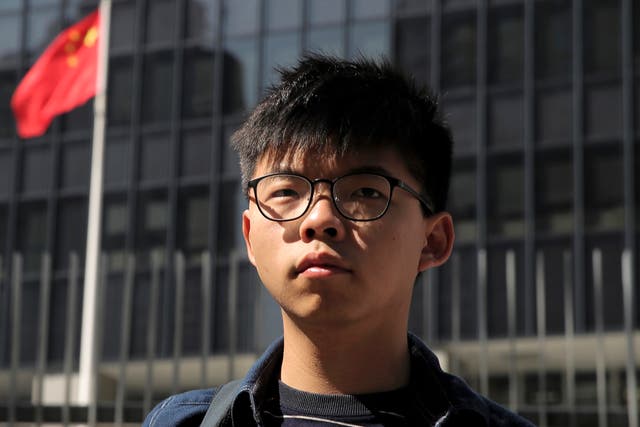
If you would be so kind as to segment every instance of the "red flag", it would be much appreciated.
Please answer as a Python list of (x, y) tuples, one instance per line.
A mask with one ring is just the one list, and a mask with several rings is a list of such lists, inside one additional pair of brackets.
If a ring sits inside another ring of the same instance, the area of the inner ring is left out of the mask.
[(47, 48), (23, 78), (12, 97), (11, 104), (17, 124), (18, 135), (23, 138), (37, 137), (45, 133), (54, 117), (82, 105), (96, 94), (96, 81), (98, 56), (99, 12), (95, 11), (84, 19), (62, 31)]

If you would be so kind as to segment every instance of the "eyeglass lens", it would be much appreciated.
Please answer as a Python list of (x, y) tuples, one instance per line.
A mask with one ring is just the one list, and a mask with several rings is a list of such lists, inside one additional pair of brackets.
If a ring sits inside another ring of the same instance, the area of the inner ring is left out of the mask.
[[(344, 176), (338, 179), (333, 183), (333, 192), (332, 197), (338, 210), (347, 218), (358, 220), (367, 220), (377, 218), (385, 212), (391, 196), (391, 186), (387, 179), (381, 176), (370, 174), (356, 174)], [(258, 204), (263, 214), (271, 219), (280, 221), (294, 219), (304, 214), (311, 202), (313, 183), (301, 176), (280, 174), (266, 177), (257, 183), (256, 190)]]

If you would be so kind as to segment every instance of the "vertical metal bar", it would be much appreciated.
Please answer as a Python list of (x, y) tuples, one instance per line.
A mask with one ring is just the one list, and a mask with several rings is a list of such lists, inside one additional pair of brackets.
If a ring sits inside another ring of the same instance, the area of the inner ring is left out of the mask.
[(455, 373), (460, 373), (460, 359), (457, 351), (461, 338), (461, 269), (460, 254), (455, 252), (451, 260), (452, 277), (451, 281), (452, 291), (451, 323), (452, 325), (451, 337), (455, 349), (451, 357), (451, 371)]
[(180, 378), (180, 361), (182, 354), (183, 321), (184, 317), (183, 309), (184, 307), (185, 269), (184, 260), (184, 256), (181, 252), (177, 252), (174, 257), (175, 261), (175, 282), (174, 323), (173, 356), (173, 365), (172, 394), (178, 393)]
[(160, 277), (163, 260), (162, 252), (158, 250), (153, 250), (150, 255), (151, 257), (151, 272), (150, 295), (150, 301), (147, 321), (146, 364), (146, 377), (143, 401), (143, 411), (145, 414), (150, 411), (152, 403), (154, 373), (153, 373), (156, 343), (159, 291)]
[(632, 262), (632, 252), (626, 249), (622, 255), (621, 265), (622, 269), (623, 298), (624, 310), (624, 324), (627, 350), (626, 367), (626, 376), (627, 410), (629, 427), (638, 427), (638, 395), (635, 360), (634, 338), (635, 294), (633, 285), (634, 281)]
[[(88, 426), (95, 427), (98, 422), (98, 402), (100, 398), (100, 391), (99, 364), (101, 359), (102, 343), (104, 327), (104, 308), (103, 304), (96, 304), (95, 323), (94, 331), (96, 336), (92, 341), (92, 353), (94, 359), (91, 364), (92, 368), (90, 386), (90, 399), (88, 409)], [(96, 301), (103, 301), (107, 281), (108, 267), (107, 256), (103, 253), (100, 258), (96, 287)]]
[(209, 251), (204, 251), (201, 256), (201, 291), (202, 297), (201, 328), (201, 387), (204, 388), (208, 385), (208, 376), (207, 363), (210, 350), (211, 324), (211, 295), (212, 291), (211, 286), (211, 260)]
[(133, 290), (135, 274), (135, 262), (133, 254), (128, 252), (126, 257), (125, 274), (121, 320), (121, 326), (120, 345), (118, 381), (116, 395), (114, 421), (116, 426), (122, 426), (124, 421), (124, 406), (126, 397), (127, 379), (127, 367), (129, 356), (131, 334), (132, 312)]
[(477, 165), (476, 178), (476, 203), (477, 221), (478, 225), (477, 232), (477, 247), (486, 251), (487, 243), (487, 147), (488, 143), (487, 138), (488, 115), (487, 108), (488, 99), (487, 88), (487, 50), (488, 28), (488, 0), (477, 0), (477, 15), (476, 19), (477, 25), (477, 46), (476, 58), (477, 62), (476, 91), (476, 111), (477, 131), (476, 138), (477, 154), (476, 161)]
[(488, 378), (489, 374), (488, 361), (488, 338), (487, 315), (487, 253), (485, 248), (478, 251), (478, 294), (477, 298), (478, 304), (478, 338), (480, 343), (479, 366), (480, 392), (484, 395), (488, 395), (489, 389), (489, 382)]
[(241, 253), (238, 248), (234, 248), (231, 253), (228, 289), (228, 318), (229, 346), (228, 353), (229, 363), (228, 378), (229, 380), (234, 379), (236, 374), (235, 369), (235, 359), (237, 348), (237, 331), (238, 327), (237, 304), (237, 296), (239, 276), (239, 270), (241, 259)]
[(546, 342), (546, 306), (545, 283), (545, 269), (544, 256), (542, 252), (538, 252), (536, 259), (536, 309), (538, 352), (539, 356), (538, 363), (538, 378), (541, 401), (537, 401), (538, 407), (538, 421), (540, 427), (547, 427), (547, 403), (546, 395), (547, 391), (546, 372), (546, 356), (545, 352)]
[(72, 380), (73, 362), (75, 347), (76, 328), (79, 272), (79, 261), (77, 253), (71, 252), (69, 259), (69, 272), (67, 288), (67, 294), (65, 326), (65, 340), (63, 368), (64, 376), (64, 398), (62, 412), (62, 419), (64, 427), (67, 427), (70, 423), (71, 384)]
[(512, 410), (517, 412), (518, 408), (518, 403), (519, 389), (517, 367), (517, 346), (516, 335), (517, 331), (516, 304), (516, 258), (514, 250), (507, 251), (505, 260), (506, 270), (507, 314), (509, 350), (509, 405)]
[(22, 288), (23, 259), (21, 254), (14, 253), (12, 263), (12, 273), (13, 277), (12, 286), (12, 326), (11, 363), (9, 377), (9, 390), (13, 391), (9, 393), (8, 404), (8, 427), (12, 427), (16, 421), (16, 404), (17, 376), (20, 365), (20, 353), (21, 339), (20, 335), (21, 331), (20, 324), (21, 326)]
[(568, 409), (569, 419), (569, 427), (576, 427), (576, 418), (575, 367), (575, 345), (574, 302), (572, 278), (572, 270), (573, 272), (571, 252), (564, 250), (563, 257), (564, 319), (565, 339), (565, 362), (566, 404)]
[(598, 413), (598, 423), (599, 427), (607, 427), (607, 407), (606, 384), (606, 362), (604, 350), (604, 329), (603, 306), (603, 282), (602, 259), (602, 252), (598, 249), (594, 249), (592, 255), (593, 270), (594, 302), (595, 327), (596, 339), (596, 348), (595, 352), (596, 360), (597, 389)]
[(48, 341), (48, 333), (50, 304), (51, 284), (51, 258), (49, 253), (43, 253), (41, 263), (40, 288), (40, 294), (38, 310), (39, 314), (38, 343), (38, 351), (35, 380), (36, 386), (33, 401), (35, 408), (35, 424), (38, 426), (42, 425), (43, 419), (42, 408), (43, 404), (44, 378), (46, 369), (46, 365)]

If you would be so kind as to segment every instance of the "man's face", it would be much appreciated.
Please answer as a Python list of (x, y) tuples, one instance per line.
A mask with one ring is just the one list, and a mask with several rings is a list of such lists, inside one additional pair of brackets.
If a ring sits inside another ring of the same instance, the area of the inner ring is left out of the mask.
[[(395, 188), (387, 213), (376, 221), (358, 222), (344, 218), (336, 209), (331, 198), (329, 183), (316, 183), (310, 207), (300, 219), (284, 222), (275, 222), (267, 219), (259, 212), (251, 191), (249, 208), (243, 213), (243, 231), (250, 261), (254, 264), (264, 285), (290, 318), (297, 321), (326, 326), (334, 323), (338, 326), (363, 321), (373, 325), (388, 321), (406, 321), (415, 277), (419, 271), (444, 262), (450, 253), (453, 233), (449, 214), (440, 214), (425, 218), (418, 200), (402, 189)], [(329, 155), (297, 153), (287, 157), (283, 164), (264, 156), (257, 164), (253, 178), (276, 172), (292, 172), (314, 180), (319, 178), (332, 180), (355, 171), (371, 169), (399, 179), (419, 191), (419, 183), (410, 173), (398, 154), (393, 149), (373, 149), (365, 152), (338, 157)]]

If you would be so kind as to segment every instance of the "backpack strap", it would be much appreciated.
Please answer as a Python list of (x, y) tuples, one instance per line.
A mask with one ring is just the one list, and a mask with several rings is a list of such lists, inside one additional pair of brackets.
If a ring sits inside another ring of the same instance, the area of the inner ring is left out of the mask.
[(242, 380), (235, 380), (225, 384), (218, 388), (200, 425), (202, 427), (217, 427), (222, 425), (222, 421), (225, 419), (238, 392), (242, 384)]

